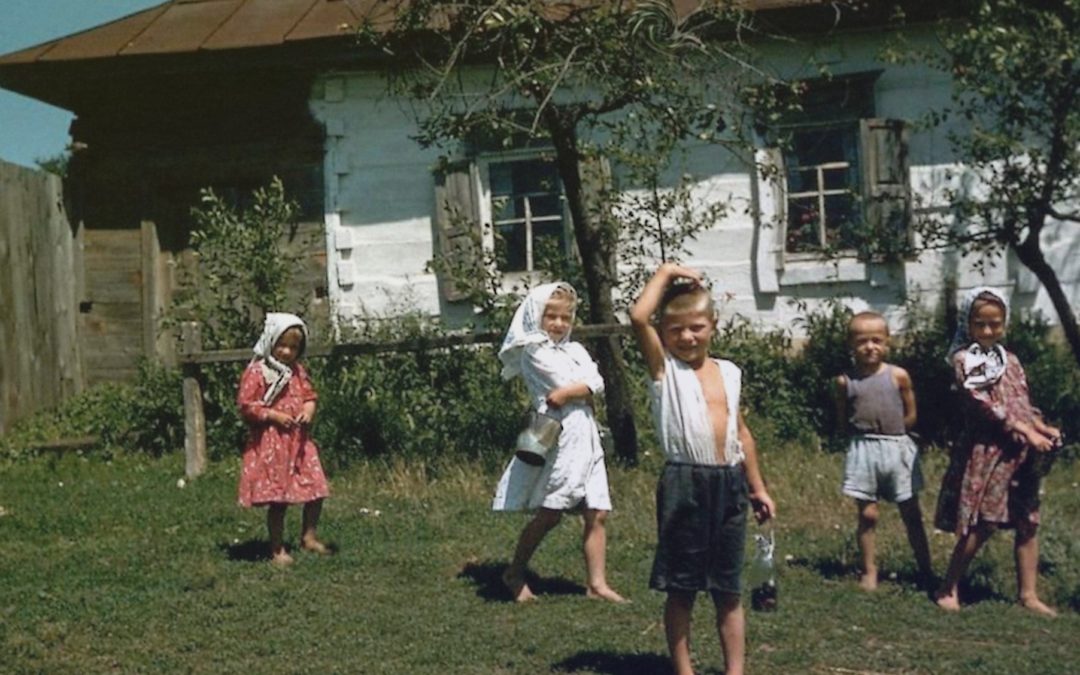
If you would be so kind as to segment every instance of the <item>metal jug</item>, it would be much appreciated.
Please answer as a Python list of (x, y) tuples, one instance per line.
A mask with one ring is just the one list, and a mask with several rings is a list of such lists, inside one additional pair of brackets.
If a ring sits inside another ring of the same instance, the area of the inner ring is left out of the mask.
[(546, 414), (535, 411), (531, 413), (529, 423), (523, 431), (518, 435), (516, 443), (515, 454), (521, 461), (534, 466), (540, 466), (544, 464), (550, 450), (556, 446), (562, 427), (561, 422), (557, 419)]

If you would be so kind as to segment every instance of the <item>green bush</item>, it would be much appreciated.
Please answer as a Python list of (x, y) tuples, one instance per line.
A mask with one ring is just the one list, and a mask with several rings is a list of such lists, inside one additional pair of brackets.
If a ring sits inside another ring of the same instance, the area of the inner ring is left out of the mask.
[(178, 371), (165, 368), (148, 361), (139, 363), (137, 378), (131, 384), (108, 383), (100, 385), (70, 399), (56, 409), (39, 414), (19, 422), (3, 440), (3, 453), (10, 458), (31, 455), (35, 446), (63, 439), (96, 435), (99, 445), (107, 449), (126, 449), (160, 456), (183, 446), (184, 421), (181, 378)]

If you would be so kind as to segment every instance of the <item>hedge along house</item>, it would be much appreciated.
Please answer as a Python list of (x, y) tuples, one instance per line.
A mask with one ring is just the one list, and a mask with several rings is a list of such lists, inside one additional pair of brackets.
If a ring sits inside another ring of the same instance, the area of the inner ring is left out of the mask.
[[(532, 250), (546, 238), (574, 255), (568, 215), (550, 162), (539, 148), (462, 152), (452, 174), (436, 177), (440, 151), (421, 148), (412, 138), (418, 130), (406, 102), (386, 99), (383, 77), (351, 38), (349, 30), (391, 5), (373, 0), (174, 0), (119, 21), (0, 58), (0, 85), (76, 112), (72, 133), (76, 148), (69, 181), (76, 218), (83, 228), (86, 271), (81, 303), (84, 355), (92, 380), (121, 375), (130, 355), (161, 350), (146, 337), (146, 322), (135, 318), (159, 311), (171, 291), (170, 264), (187, 246), (190, 209), (203, 185), (240, 194), (278, 175), (304, 206), (306, 228), (325, 232), (304, 285), (315, 311), (328, 310), (340, 321), (413, 309), (459, 321), (472, 312), (426, 265), (433, 257), (453, 248), (455, 220), (444, 216), (449, 205), (471, 216), (487, 247), (495, 248), (494, 230), (502, 234), (497, 263), (510, 275), (529, 274)], [(803, 113), (781, 121), (794, 140), (783, 152), (762, 136), (756, 162), (777, 167), (774, 179), (765, 179), (754, 167), (706, 145), (690, 148), (686, 167), (697, 179), (700, 199), (729, 199), (742, 206), (694, 241), (688, 263), (705, 271), (728, 300), (722, 309), (776, 326), (790, 326), (801, 311), (795, 301), (811, 306), (836, 296), (889, 313), (899, 312), (909, 297), (937, 303), (945, 289), (987, 283), (1010, 290), (1015, 304), (1055, 315), (1033, 278), (1012, 259), (982, 272), (955, 254), (934, 254), (885, 264), (859, 259), (851, 223), (863, 219), (882, 225), (900, 241), (908, 239), (913, 213), (941, 208), (947, 168), (954, 166), (944, 128), (916, 131), (910, 122), (949, 102), (949, 78), (921, 65), (889, 66), (878, 59), (887, 21), (875, 3), (850, 6), (814, 0), (764, 0), (754, 3), (762, 20), (800, 28), (800, 39), (763, 55), (777, 72), (808, 83)], [(1080, 257), (1070, 254), (1080, 244), (1049, 230), (1047, 255), (1073, 298), (1080, 292)], [(909, 39), (933, 44), (933, 16), (911, 12), (908, 17), (928, 21), (909, 30)], [(160, 252), (151, 277), (143, 275), (138, 251)], [(838, 259), (826, 260), (820, 252), (827, 243), (841, 250)], [(812, 63), (825, 62), (833, 76), (823, 80)]]

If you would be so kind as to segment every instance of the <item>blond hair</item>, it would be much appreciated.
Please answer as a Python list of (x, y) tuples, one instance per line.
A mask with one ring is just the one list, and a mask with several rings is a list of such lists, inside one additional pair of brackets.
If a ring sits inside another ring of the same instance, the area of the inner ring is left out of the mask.
[(715, 318), (716, 312), (714, 299), (708, 289), (697, 283), (673, 283), (668, 286), (661, 299), (657, 313), (657, 320), (661, 321), (670, 316), (694, 312), (704, 313), (711, 318)]
[(847, 326), (847, 337), (849, 340), (853, 338), (855, 333), (855, 325), (860, 322), (875, 321), (879, 321), (884, 326), (885, 334), (888, 338), (890, 334), (888, 323), (884, 316), (880, 313), (868, 310), (854, 314), (850, 319)]

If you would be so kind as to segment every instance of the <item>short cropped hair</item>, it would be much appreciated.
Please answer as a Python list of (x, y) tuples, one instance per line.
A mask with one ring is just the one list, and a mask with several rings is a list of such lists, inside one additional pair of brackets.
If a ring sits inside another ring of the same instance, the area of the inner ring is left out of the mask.
[(890, 335), (888, 323), (884, 316), (880, 313), (873, 311), (864, 311), (856, 313), (852, 316), (848, 323), (847, 330), (847, 336), (850, 340), (854, 334), (854, 327), (857, 322), (869, 321), (871, 320), (880, 321), (884, 327), (886, 336)]
[(707, 288), (695, 282), (677, 282), (669, 285), (662, 296), (657, 313), (657, 320), (661, 321), (668, 316), (692, 312), (702, 312), (713, 318), (716, 313), (714, 298)]

